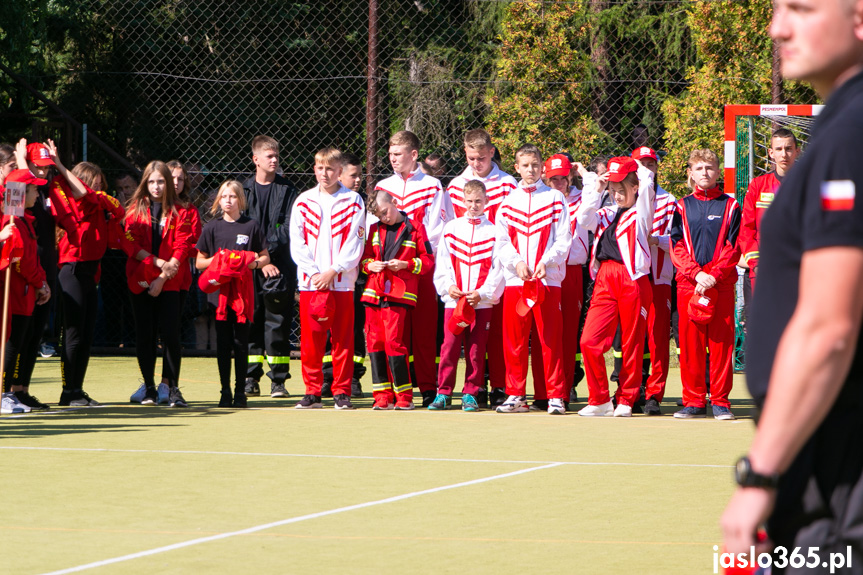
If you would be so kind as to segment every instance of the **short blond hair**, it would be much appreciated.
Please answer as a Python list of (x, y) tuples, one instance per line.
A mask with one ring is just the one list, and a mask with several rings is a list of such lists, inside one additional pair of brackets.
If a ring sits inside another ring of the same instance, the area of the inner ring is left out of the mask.
[(278, 153), (279, 151), (279, 144), (274, 138), (264, 135), (257, 135), (252, 141), (251, 147), (253, 155), (263, 151), (268, 150)]
[(239, 208), (242, 213), (246, 208), (246, 196), (242, 184), (236, 180), (227, 180), (221, 184), (215, 197), (209, 213), (214, 216), (218, 215), (221, 209), (219, 203), (221, 197), (225, 191), (233, 191), (237, 197)]
[(489, 147), (493, 147), (491, 137), (488, 132), (483, 129), (475, 129), (467, 132), (464, 137), (464, 147), (469, 148), (473, 150), (477, 150)]
[(327, 147), (319, 150), (316, 154), (314, 159), (316, 165), (331, 166), (336, 166), (341, 167), (344, 161), (342, 153), (337, 149), (333, 147)]
[(487, 198), (487, 193), (486, 187), (482, 181), (478, 180), (469, 180), (465, 185), (463, 189), (463, 194), (465, 197), (469, 194), (475, 194), (480, 193)]
[(394, 133), (389, 142), (389, 146), (406, 146), (411, 150), (415, 150), (419, 151), (420, 147), (420, 142), (418, 137), (412, 132), (405, 130)]
[(711, 149), (697, 149), (692, 151), (687, 162), (687, 166), (691, 168), (695, 164), (699, 162), (705, 162), (712, 163), (719, 167), (720, 164), (718, 156)]

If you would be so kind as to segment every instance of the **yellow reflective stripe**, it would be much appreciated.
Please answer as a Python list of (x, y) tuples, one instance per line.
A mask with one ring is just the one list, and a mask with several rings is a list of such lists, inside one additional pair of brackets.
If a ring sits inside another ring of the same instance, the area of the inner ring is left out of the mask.
[(373, 259), (375, 258), (366, 258), (366, 259), (362, 261), (361, 266), (365, 267), (366, 266), (376, 260)]
[(613, 352), (613, 357), (616, 358), (621, 358), (623, 357), (622, 352), (614, 351)]
[(412, 271), (412, 273), (417, 274), (417, 275), (421, 273), (422, 267), (422, 260), (419, 258), (413, 258), (414, 267)]
[(441, 360), (441, 359), (438, 355), (436, 358), (436, 364), (439, 364)]
[(333, 356), (331, 355), (324, 355), (322, 361), (325, 362), (330, 362), (330, 364), (333, 360)]
[(403, 300), (404, 299), (415, 302), (417, 301), (417, 295), (407, 292), (405, 292), (403, 296)]
[(387, 391), (392, 389), (392, 385), (391, 382), (385, 382), (381, 383), (373, 383), (372, 385), (373, 391)]
[(579, 353), (577, 354), (576, 355), (576, 361), (581, 361), (582, 359), (582, 355), (583, 354)]
[(756, 202), (756, 208), (763, 208), (765, 209), (771, 206), (771, 202)]
[(267, 356), (268, 363), (271, 365), (282, 365), (290, 363), (290, 356)]
[(249, 355), (248, 358), (248, 362), (251, 363), (262, 363), (266, 360), (264, 355)]
[(413, 385), (409, 382), (405, 384), (400, 386), (395, 386), (395, 389), (396, 393), (403, 393), (411, 389)]
[(757, 251), (752, 251), (754, 252), (749, 252), (745, 254), (744, 255), (744, 259), (748, 261), (749, 260), (753, 258), (758, 258), (759, 256), (759, 252)]
[(358, 356), (354, 355), (353, 358), (354, 363), (359, 363), (361, 364), (365, 362), (365, 357), (363, 356)]
[(414, 242), (410, 240), (404, 240), (402, 244), (403, 246), (411, 248), (416, 248), (417, 246), (416, 242)]
[(411, 355), (408, 357), (408, 361), (411, 363), (415, 362), (414, 361), (414, 357), (415, 356)]
[(376, 299), (374, 300), (378, 300), (381, 298), (377, 294), (375, 290), (371, 289), (365, 289), (363, 293), (363, 297), (367, 296)]

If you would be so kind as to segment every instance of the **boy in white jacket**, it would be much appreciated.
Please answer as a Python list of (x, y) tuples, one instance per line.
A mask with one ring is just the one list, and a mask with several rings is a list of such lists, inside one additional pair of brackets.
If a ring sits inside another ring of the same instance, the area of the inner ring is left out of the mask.
[(334, 148), (325, 148), (316, 153), (314, 172), (319, 185), (302, 193), (294, 203), (290, 221), (291, 255), (297, 266), (300, 295), (301, 347), (302, 374), (307, 393), (295, 408), (302, 409), (321, 408), (322, 365), (326, 347), (327, 332), (331, 334), (333, 364), (332, 390), (336, 409), (354, 409), (350, 400), (354, 350), (353, 327), (354, 313), (353, 292), (365, 243), (365, 208), (361, 197), (340, 183), (339, 178), (342, 168), (342, 154)]
[(429, 410), (444, 410), (450, 405), (462, 343), (464, 343), (466, 366), (462, 405), (464, 411), (479, 411), (476, 395), (483, 383), (485, 359), (493, 306), (499, 301), (504, 289), (503, 273), (495, 252), (496, 229), (483, 212), (488, 201), (485, 185), (480, 180), (471, 180), (464, 185), (463, 199), (466, 210), (465, 215), (446, 224), (437, 250), (434, 278), (435, 287), (445, 306), (444, 320), (445, 326), (438, 376), (437, 396), (429, 406)]

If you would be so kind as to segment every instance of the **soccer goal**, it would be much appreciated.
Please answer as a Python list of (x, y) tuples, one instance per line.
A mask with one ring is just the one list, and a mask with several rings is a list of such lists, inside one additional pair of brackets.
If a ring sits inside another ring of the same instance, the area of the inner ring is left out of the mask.
[[(772, 133), (779, 128), (789, 129), (797, 138), (801, 148), (804, 152), (815, 118), (824, 107), (820, 105), (726, 105), (724, 111), (725, 146), (724, 151), (724, 176), (725, 192), (735, 197), (742, 207), (747, 188), (752, 179), (773, 170), (773, 166), (768, 154)], [(743, 277), (741, 274), (737, 287), (735, 371), (745, 371), (744, 349), (746, 325), (743, 292)]]

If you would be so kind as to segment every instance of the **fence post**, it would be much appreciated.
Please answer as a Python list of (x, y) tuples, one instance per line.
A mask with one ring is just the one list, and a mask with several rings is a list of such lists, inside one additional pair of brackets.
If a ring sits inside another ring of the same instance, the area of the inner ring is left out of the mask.
[(374, 181), (373, 171), (376, 167), (378, 135), (377, 123), (378, 77), (378, 0), (369, 0), (369, 23), (367, 81), (366, 125), (367, 129), (366, 150), (366, 187), (367, 193), (373, 189)]

